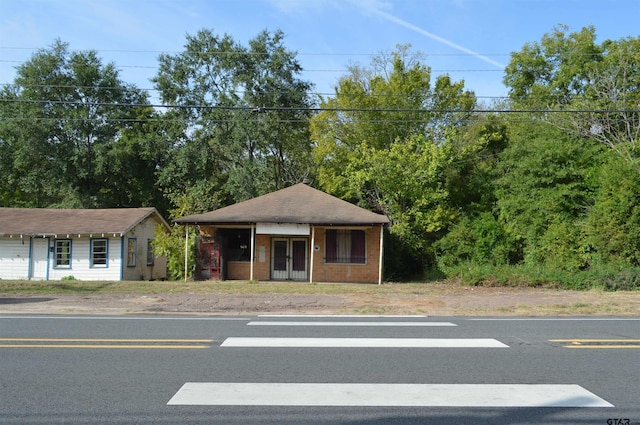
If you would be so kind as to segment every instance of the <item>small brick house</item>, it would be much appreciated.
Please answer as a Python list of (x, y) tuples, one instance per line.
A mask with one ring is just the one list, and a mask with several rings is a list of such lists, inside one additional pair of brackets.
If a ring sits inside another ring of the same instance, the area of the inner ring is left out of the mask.
[(203, 214), (187, 216), (174, 221), (179, 224), (196, 225), (200, 228), (196, 244), (196, 279), (267, 280), (283, 281), (287, 280), (317, 282), (349, 282), (382, 283), (383, 228), (390, 221), (386, 216), (369, 211), (313, 188), (303, 182), (281, 190)]

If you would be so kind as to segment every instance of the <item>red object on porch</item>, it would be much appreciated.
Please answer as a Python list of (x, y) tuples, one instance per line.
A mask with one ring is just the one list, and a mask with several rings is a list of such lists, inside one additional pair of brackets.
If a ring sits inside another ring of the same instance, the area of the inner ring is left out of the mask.
[(202, 280), (217, 279), (221, 279), (221, 265), (220, 244), (216, 242), (204, 240), (200, 242), (198, 260), (196, 266), (196, 274), (198, 279)]

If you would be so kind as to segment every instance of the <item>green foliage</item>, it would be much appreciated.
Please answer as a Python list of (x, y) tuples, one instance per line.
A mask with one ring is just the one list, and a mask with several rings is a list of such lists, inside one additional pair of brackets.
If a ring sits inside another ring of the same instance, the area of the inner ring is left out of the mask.
[(589, 266), (589, 245), (582, 230), (587, 209), (593, 204), (594, 174), (601, 165), (598, 159), (601, 154), (601, 147), (587, 140), (568, 137), (560, 131), (543, 124), (527, 123), (512, 129), (510, 145), (500, 156), (498, 170), (500, 177), (495, 180), (496, 208), (499, 220), (503, 223), (509, 240), (514, 241), (512, 261), (521, 261), (528, 265), (551, 263), (562, 269), (575, 271)]
[(385, 281), (419, 281), (423, 280), (425, 270), (424, 263), (424, 259), (411, 250), (407, 243), (394, 233), (385, 230), (384, 241), (384, 262), (383, 269)]
[(464, 217), (452, 227), (448, 233), (434, 244), (437, 253), (439, 269), (448, 274), (456, 269), (462, 263), (483, 264), (494, 266), (509, 264), (512, 255), (513, 241), (509, 241), (503, 225), (489, 212), (483, 212), (475, 218)]
[(640, 119), (637, 110), (640, 99), (640, 37), (623, 39), (616, 41), (606, 40), (600, 45), (595, 43), (596, 35), (594, 27), (585, 27), (580, 31), (567, 34), (568, 26), (558, 26), (550, 33), (544, 35), (540, 43), (527, 43), (520, 52), (513, 53), (511, 61), (505, 70), (504, 82), (510, 89), (510, 97), (515, 107), (549, 110), (554, 112), (531, 114), (569, 133), (595, 140), (610, 148), (627, 160), (633, 161), (639, 154)]
[[(104, 64), (94, 51), (73, 52), (59, 40), (18, 67), (16, 80), (0, 90), (0, 205), (19, 207), (129, 207), (153, 205), (170, 218), (209, 211), (285, 187), (309, 177), (331, 194), (389, 216), (393, 222), (385, 239), (385, 271), (387, 280), (455, 276), (470, 284), (530, 285), (568, 288), (637, 289), (640, 275), (640, 119), (640, 37), (597, 42), (593, 26), (572, 33), (560, 25), (512, 55), (504, 77), (510, 98), (495, 109), (508, 112), (476, 113), (476, 96), (445, 74), (434, 79), (422, 56), (401, 45), (393, 53), (377, 55), (368, 66), (352, 65), (336, 86), (335, 96), (320, 100), (321, 111), (315, 113), (310, 83), (299, 78), (302, 70), (295, 53), (285, 48), (283, 32), (262, 31), (246, 45), (204, 29), (187, 37), (182, 53), (159, 55), (159, 70), (153, 81), (167, 112), (159, 113), (150, 106), (144, 92), (121, 80), (115, 64)], [(159, 230), (154, 242), (156, 254), (168, 256), (170, 279), (183, 279), (186, 228), (175, 225), (170, 233)], [(188, 256), (188, 274), (195, 268), (192, 254)], [(197, 231), (190, 228), (190, 247)]]
[(458, 217), (459, 213), (450, 196), (452, 189), (450, 176), (457, 173), (456, 161), (464, 161), (479, 150), (471, 143), (465, 144), (459, 134), (468, 121), (475, 103), (475, 96), (464, 89), (463, 82), (452, 82), (447, 75), (438, 77), (432, 89), (429, 68), (420, 63), (420, 55), (409, 55), (408, 46), (401, 46), (389, 56), (379, 56), (373, 60), (370, 68), (352, 67), (349, 75), (341, 79), (336, 90), (336, 96), (324, 101), (322, 105), (326, 110), (312, 118), (311, 135), (316, 144), (313, 155), (318, 167), (318, 181), (326, 191), (388, 215), (392, 221), (391, 234), (404, 244), (407, 255), (396, 267), (413, 271), (416, 260), (424, 268), (433, 264), (434, 258), (432, 245)]
[[(280, 30), (273, 33), (263, 31), (250, 41), (248, 47), (242, 46), (229, 35), (217, 36), (208, 30), (201, 30), (195, 36), (188, 35), (184, 52), (174, 55), (164, 54), (159, 57), (160, 70), (153, 80), (164, 103), (181, 106), (169, 114), (172, 118), (179, 119), (182, 127), (173, 129), (178, 139), (172, 149), (172, 154), (168, 162), (159, 172), (159, 183), (172, 197), (204, 195), (217, 200), (223, 205), (248, 199), (299, 182), (312, 171), (311, 150), (308, 133), (308, 120), (312, 103), (308, 93), (311, 85), (298, 78), (301, 68), (293, 52), (288, 51), (283, 44), (284, 35)], [(193, 198), (189, 203), (195, 205), (201, 202)]]
[[(171, 232), (167, 232), (165, 228), (159, 225), (156, 229), (154, 238), (152, 242), (154, 253), (159, 256), (167, 256), (167, 278), (170, 280), (180, 280), (185, 278), (185, 243), (187, 243), (186, 236), (186, 226), (180, 226), (174, 225)], [(195, 256), (192, 251), (187, 257), (188, 262), (187, 269), (187, 276), (192, 276), (195, 269)], [(193, 250), (196, 233), (193, 229), (189, 232), (188, 245), (188, 249)]]
[(394, 223), (390, 231), (405, 242), (413, 255), (426, 261), (431, 252), (431, 243), (435, 240), (437, 235), (444, 231), (457, 216), (457, 212), (447, 205), (448, 193), (443, 176), (444, 170), (451, 160), (448, 149), (434, 145), (417, 135), (402, 143), (395, 143), (387, 149), (372, 149), (365, 145), (359, 146), (347, 171), (351, 174), (351, 184), (362, 193), (368, 193), (372, 200), (381, 207)]
[(158, 160), (163, 154), (158, 139), (137, 137), (148, 132), (140, 127), (141, 120), (153, 118), (155, 114), (148, 104), (145, 94), (120, 80), (114, 64), (103, 65), (95, 51), (70, 52), (66, 43), (57, 40), (49, 49), (38, 50), (28, 61), (18, 67), (14, 84), (6, 86), (0, 94), (0, 149), (2, 156), (0, 167), (4, 182), (0, 190), (1, 205), (29, 207), (119, 207), (148, 205), (159, 201), (160, 195), (154, 189), (154, 175)]
[(542, 265), (533, 267), (525, 265), (491, 265), (486, 263), (462, 262), (447, 272), (449, 276), (459, 278), (462, 284), (473, 286), (482, 286), (533, 287), (552, 288), (570, 290), (603, 290), (608, 291), (629, 290), (640, 290), (640, 268), (623, 268), (611, 266), (594, 267), (576, 272), (560, 269), (552, 265)]
[(630, 268), (626, 269), (618, 270), (603, 275), (601, 280), (603, 289), (609, 291), (618, 291), (623, 290), (627, 291), (640, 289), (640, 268)]
[(575, 97), (586, 93), (590, 82), (590, 71), (595, 64), (603, 59), (603, 49), (595, 43), (595, 27), (585, 27), (581, 31), (567, 34), (568, 27), (563, 25), (557, 25), (551, 33), (545, 34), (540, 42), (527, 43), (520, 52), (512, 53), (512, 59), (505, 69), (504, 84), (510, 88), (510, 97), (522, 105), (535, 106), (547, 106), (550, 102), (567, 104)]
[(606, 264), (617, 264), (634, 267), (640, 266), (640, 173), (637, 165), (621, 160), (618, 156), (613, 156), (601, 167), (598, 182), (598, 186), (595, 192), (595, 203), (588, 213), (586, 230), (590, 242), (598, 253), (602, 262)]

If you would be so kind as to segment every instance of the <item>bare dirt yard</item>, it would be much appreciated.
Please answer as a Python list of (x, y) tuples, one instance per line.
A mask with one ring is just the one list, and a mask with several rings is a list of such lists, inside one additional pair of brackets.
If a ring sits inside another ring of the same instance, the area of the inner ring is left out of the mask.
[[(224, 290), (211, 289), (206, 291), (194, 290), (192, 286), (181, 292), (89, 293), (0, 293), (0, 314), (159, 314), (240, 315), (267, 314), (377, 314), (405, 315), (414, 314), (433, 316), (524, 316), (613, 315), (640, 316), (640, 291), (607, 292), (601, 291), (571, 291), (524, 287), (474, 287), (450, 283), (402, 284), (332, 286), (301, 284), (287, 284), (287, 289), (268, 283), (237, 283), (235, 287), (226, 285)], [(296, 290), (294, 285), (305, 285)]]

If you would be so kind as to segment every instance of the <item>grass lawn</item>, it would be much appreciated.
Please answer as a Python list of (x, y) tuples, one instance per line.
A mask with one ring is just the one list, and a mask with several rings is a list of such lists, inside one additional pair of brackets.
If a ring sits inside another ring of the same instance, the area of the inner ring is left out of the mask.
[(56, 281), (0, 280), (0, 293), (9, 294), (152, 294), (175, 293), (217, 294), (248, 294), (267, 293), (290, 294), (324, 294), (335, 295), (359, 293), (366, 294), (383, 294), (387, 293), (402, 294), (417, 294), (422, 295), (437, 294), (446, 289), (450, 290), (455, 286), (462, 288), (461, 284), (448, 282), (426, 283), (360, 284), (321, 284), (303, 282), (209, 281), (86, 281), (73, 280)]

